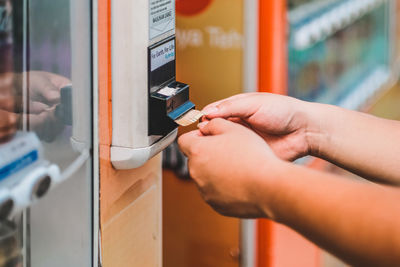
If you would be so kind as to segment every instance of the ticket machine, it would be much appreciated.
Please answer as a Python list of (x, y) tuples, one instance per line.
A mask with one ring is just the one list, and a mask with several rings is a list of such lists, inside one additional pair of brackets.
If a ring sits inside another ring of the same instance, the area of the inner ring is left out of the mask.
[[(138, 168), (169, 145), (176, 138), (178, 125), (175, 121), (196, 106), (189, 99), (189, 86), (176, 80), (176, 51), (175, 28), (175, 1), (143, 1), (127, 3), (126, 1), (112, 1), (111, 9), (112, 15), (111, 27), (112, 31), (112, 94), (113, 104), (112, 113), (113, 119), (111, 158), (114, 167), (118, 169), (127, 169)], [(140, 25), (144, 29), (139, 29), (133, 34), (129, 34), (133, 29), (133, 25)]]

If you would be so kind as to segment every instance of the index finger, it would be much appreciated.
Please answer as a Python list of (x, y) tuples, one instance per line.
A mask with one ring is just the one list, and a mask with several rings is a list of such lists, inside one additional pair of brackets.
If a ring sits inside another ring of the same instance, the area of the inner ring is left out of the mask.
[(247, 119), (256, 112), (260, 104), (258, 103), (254, 97), (250, 97), (247, 94), (246, 97), (240, 97), (229, 99), (223, 101), (213, 108), (214, 110), (206, 112), (206, 118), (210, 120), (217, 118), (222, 118), (227, 119), (237, 117), (243, 119)]
[(249, 93), (245, 94), (240, 94), (234, 95), (230, 97), (223, 99), (220, 100), (212, 103), (203, 108), (202, 112), (203, 111), (207, 116), (208, 111), (211, 110), (219, 105), (224, 102), (230, 100), (239, 99), (247, 96), (252, 94), (253, 93)]

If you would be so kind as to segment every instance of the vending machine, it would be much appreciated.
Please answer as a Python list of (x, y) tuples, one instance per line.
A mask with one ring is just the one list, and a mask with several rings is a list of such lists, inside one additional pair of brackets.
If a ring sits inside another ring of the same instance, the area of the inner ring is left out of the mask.
[(195, 111), (195, 102), (191, 101), (190, 94), (191, 88), (182, 77), (178, 77), (176, 70), (177, 52), (177, 40), (175, 25), (176, 18), (175, 1), (167, 0), (120, 0), (116, 1), (100, 0), (96, 8), (98, 12), (96, 22), (98, 33), (96, 37), (98, 76), (98, 91), (96, 92), (98, 101), (98, 121), (99, 163), (99, 245), (102, 266), (161, 266), (163, 261), (162, 244), (162, 188), (161, 157), (160, 152), (173, 142), (177, 135), (179, 125), (197, 121), (199, 112)]

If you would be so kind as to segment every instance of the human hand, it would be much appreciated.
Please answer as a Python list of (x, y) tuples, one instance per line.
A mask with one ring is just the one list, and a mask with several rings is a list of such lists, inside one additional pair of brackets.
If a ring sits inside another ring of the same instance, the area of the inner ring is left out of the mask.
[(17, 116), (15, 113), (0, 109), (0, 143), (6, 142), (8, 140), (14, 135), (17, 130)]
[(13, 86), (13, 73), (4, 73), (0, 75), (0, 143), (4, 142), (11, 138), (17, 130), (17, 116), (14, 112), (14, 107), (15, 101), (14, 103)]
[[(20, 73), (14, 74), (15, 78), (15, 84), (17, 95), (16, 101), (17, 101), (16, 107), (21, 109), (24, 100), (22, 94), (23, 82), (26, 76), (28, 80), (29, 102), (28, 108), (29, 106), (28, 114), (38, 114), (51, 108), (55, 106), (60, 103), (60, 89), (72, 83), (69, 79), (57, 74), (52, 73), (43, 71), (30, 71), (25, 73)], [(23, 112), (20, 109), (19, 112)]]
[(284, 160), (291, 161), (310, 154), (311, 145), (307, 139), (310, 128), (308, 117), (306, 112), (308, 108), (307, 103), (290, 97), (265, 93), (251, 93), (236, 95), (227, 99), (216, 102), (205, 107), (203, 111), (206, 115), (204, 119), (208, 120), (216, 118), (224, 118), (241, 124), (251, 129), (263, 138), (269, 145), (278, 157)]
[(29, 82), (30, 104), (30, 113), (38, 114), (47, 110), (51, 108), (60, 103), (60, 90), (71, 83), (71, 81), (63, 76), (52, 73), (41, 71), (29, 71)]
[[(190, 132), (181, 136), (178, 141), (181, 149), (188, 158), (188, 163), (190, 175), (196, 183), (205, 201), (218, 212), (226, 216), (230, 216), (246, 218), (266, 217), (268, 214), (262, 204), (262, 199), (273, 195), (269, 192), (272, 188), (274, 170), (280, 166), (281, 160), (277, 158), (262, 138), (244, 126), (222, 119), (214, 119), (209, 122), (204, 122), (199, 125), (200, 130)], [(260, 189), (267, 184), (266, 188)]]
[[(41, 71), (31, 71), (26, 75), (29, 75), (29, 82), (28, 86), (29, 90), (29, 110), (27, 115), (28, 117), (30, 129), (37, 133), (40, 138), (41, 139), (47, 142), (53, 141), (64, 129), (64, 124), (55, 114), (56, 107), (60, 102), (60, 90), (71, 83), (70, 80), (62, 76), (52, 73)], [(17, 79), (17, 81), (21, 81), (23, 79)], [(22, 97), (20, 97), (20, 101), (22, 101)]]
[(53, 142), (57, 137), (57, 136), (63, 132), (65, 126), (62, 120), (56, 116), (56, 107), (52, 107), (43, 111), (38, 114), (28, 114), (29, 119), (30, 129), (36, 133), (41, 140), (48, 142)]

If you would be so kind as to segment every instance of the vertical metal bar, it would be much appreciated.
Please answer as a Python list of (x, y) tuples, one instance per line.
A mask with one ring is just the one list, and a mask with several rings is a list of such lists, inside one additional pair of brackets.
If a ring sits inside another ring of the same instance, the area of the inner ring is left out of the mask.
[(244, 4), (244, 34), (245, 36), (244, 41), (243, 66), (243, 70), (244, 76), (243, 83), (244, 81), (243, 87), (245, 92), (254, 92), (258, 91), (258, 73), (259, 39), (259, 15), (258, 11), (259, 9), (258, 0), (245, 0), (243, 4)]
[[(243, 0), (244, 10), (244, 33), (245, 37), (243, 53), (243, 84), (244, 92), (254, 92), (258, 91), (259, 67), (259, 4), (258, 0)], [(241, 220), (240, 227), (240, 250), (241, 258), (240, 267), (255, 267), (256, 261), (256, 224), (254, 220)]]
[(93, 100), (92, 104), (93, 122), (93, 161), (92, 194), (93, 208), (92, 206), (93, 216), (92, 215), (93, 221), (92, 223), (93, 227), (92, 233), (93, 237), (92, 251), (93, 267), (101, 266), (100, 255), (101, 257), (101, 247), (99, 235), (100, 235), (100, 221), (99, 196), (100, 192), (99, 177), (99, 126), (98, 122), (99, 118), (98, 109), (99, 111), (98, 102), (99, 98), (98, 93), (98, 32), (99, 23), (98, 25), (98, 0), (93, 0), (92, 4), (92, 71), (93, 75), (92, 80), (92, 90)]
[(29, 109), (28, 105), (29, 101), (28, 81), (29, 59), (28, 57), (29, 53), (29, 0), (22, 0), (23, 9), (22, 20), (22, 27), (23, 31), (22, 42), (22, 72), (22, 102), (23, 106), (22, 111), (22, 131), (28, 131), (28, 109)]
[(256, 221), (254, 220), (241, 220), (240, 229), (240, 247), (241, 247), (240, 251), (241, 259), (240, 266), (243, 267), (255, 267), (256, 261)]
[[(22, 39), (22, 74), (22, 102), (23, 106), (22, 111), (22, 131), (29, 131), (28, 119), (28, 115), (29, 105), (28, 107), (29, 99), (28, 81), (29, 77), (28, 75), (29, 67), (29, 4), (29, 0), (23, 0), (22, 29), (23, 34)], [(31, 267), (30, 258), (30, 212), (29, 208), (22, 213), (23, 232), (23, 267)]]

